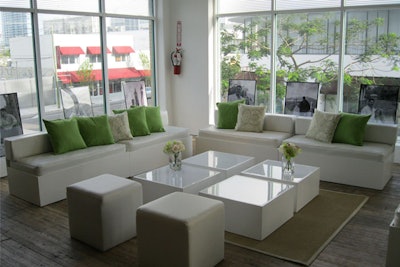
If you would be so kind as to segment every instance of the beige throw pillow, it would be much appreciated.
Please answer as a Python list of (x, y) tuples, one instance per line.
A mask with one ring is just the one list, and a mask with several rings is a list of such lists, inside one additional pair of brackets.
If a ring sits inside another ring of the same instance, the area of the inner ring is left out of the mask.
[(117, 142), (122, 140), (126, 140), (133, 139), (133, 137), (130, 130), (128, 116), (127, 112), (125, 110), (125, 112), (109, 116), (109, 122), (113, 137), (114, 137), (114, 141)]
[(340, 114), (325, 112), (315, 110), (310, 126), (306, 133), (306, 137), (317, 140), (322, 142), (331, 143), (338, 123), (340, 119)]
[(237, 122), (235, 128), (236, 131), (258, 132), (262, 132), (263, 130), (264, 119), (266, 110), (266, 106), (253, 106), (242, 104), (241, 103), (238, 107), (238, 113)]

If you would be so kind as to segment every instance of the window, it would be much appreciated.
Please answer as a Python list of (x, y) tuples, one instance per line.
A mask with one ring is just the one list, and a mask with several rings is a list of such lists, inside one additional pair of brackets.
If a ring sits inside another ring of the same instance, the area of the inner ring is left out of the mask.
[[(64, 118), (60, 90), (75, 88), (85, 88), (90, 91), (94, 114), (103, 114), (113, 109), (125, 108), (122, 86), (126, 81), (145, 81), (146, 86), (154, 90), (152, 65), (153, 59), (153, 1), (143, 0), (130, 1), (123, 5), (115, 1), (107, 0), (68, 1), (54, 0), (46, 0), (18, 1), (0, 0), (0, 10), (2, 33), (0, 43), (0, 71), (3, 75), (0, 84), (0, 93), (8, 93), (17, 92), (24, 131), (42, 129), (41, 118), (51, 119)], [(38, 29), (32, 29), (32, 17), (38, 15)], [(104, 60), (107, 60), (108, 70), (102, 70)], [(39, 61), (40, 69), (35, 70), (35, 60)], [(101, 13), (100, 8), (103, 1), (106, 11)], [(155, 99), (150, 99), (147, 105), (155, 105)], [(105, 38), (103, 38), (101, 29), (105, 29)], [(118, 53), (112, 53), (115, 46)], [(35, 48), (41, 52), (35, 54)], [(105, 14), (113, 14), (112, 18)], [(8, 11), (11, 6), (13, 12)], [(109, 44), (104, 43), (107, 39)]]
[(308, 0), (304, 1), (288, 0), (262, 0), (258, 1), (244, 0), (217, 0), (217, 8), (219, 63), (219, 95), (217, 99), (226, 100), (229, 79), (253, 79), (257, 81), (256, 104), (265, 104), (270, 112), (283, 113), (286, 87), (287, 82), (316, 82), (320, 84), (320, 91), (317, 109), (334, 112), (341, 111), (357, 113), (360, 84), (400, 84), (400, 26), (400, 5), (398, 1), (382, 0), (378, 3), (362, 0), (345, 1), (345, 7), (341, 9), (341, 0)]

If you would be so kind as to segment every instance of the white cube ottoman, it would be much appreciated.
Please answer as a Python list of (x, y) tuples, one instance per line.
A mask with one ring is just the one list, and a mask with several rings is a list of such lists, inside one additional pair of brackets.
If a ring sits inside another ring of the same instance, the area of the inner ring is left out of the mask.
[(77, 239), (98, 249), (104, 251), (113, 247), (136, 236), (136, 211), (139, 206), (143, 204), (142, 187), (140, 183), (124, 178), (108, 174), (104, 174), (99, 176), (73, 184), (67, 187), (67, 195), (68, 209), (70, 233), (71, 237)]
[(224, 228), (225, 224), (224, 207), (223, 202), (191, 194), (180, 192), (175, 192), (150, 202), (138, 208), (137, 213), (137, 236), (138, 258), (139, 266), (172, 266), (176, 267), (183, 266), (201, 267), (214, 266), (224, 258)]

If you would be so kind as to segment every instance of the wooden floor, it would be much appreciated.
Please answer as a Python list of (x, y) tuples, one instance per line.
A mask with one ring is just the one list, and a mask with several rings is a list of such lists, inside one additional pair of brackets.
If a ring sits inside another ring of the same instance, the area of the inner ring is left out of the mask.
[[(97, 251), (86, 245), (70, 238), (67, 213), (67, 204), (65, 200), (40, 208), (9, 195), (7, 178), (2, 178), (0, 182), (1, 234), (0, 267), (18, 266), (136, 266), (137, 259), (136, 244), (135, 238), (120, 245), (104, 253)], [(321, 188), (351, 193), (362, 194), (369, 196), (369, 200), (359, 212), (321, 253), (311, 266), (384, 266), (387, 248), (388, 226), (393, 219), (394, 211), (400, 202), (400, 165), (394, 165), (393, 177), (383, 191), (372, 190), (321, 182)], [(271, 257), (226, 243), (225, 248), (225, 258), (218, 266), (297, 266), (299, 265)]]

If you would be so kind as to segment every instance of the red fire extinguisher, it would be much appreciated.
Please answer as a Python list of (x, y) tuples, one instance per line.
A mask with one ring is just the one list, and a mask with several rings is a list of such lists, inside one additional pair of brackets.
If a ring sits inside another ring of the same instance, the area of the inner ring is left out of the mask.
[(177, 49), (171, 53), (171, 60), (174, 70), (174, 74), (177, 75), (181, 73), (181, 67), (182, 57), (182, 53), (180, 49), (179, 48), (175, 48)]
[(182, 55), (182, 47), (181, 49), (182, 41), (181, 43), (182, 35), (182, 23), (181, 21), (177, 21), (177, 37), (176, 35), (177, 46), (175, 50), (171, 54), (171, 60), (174, 70), (174, 74), (177, 75), (181, 73)]

